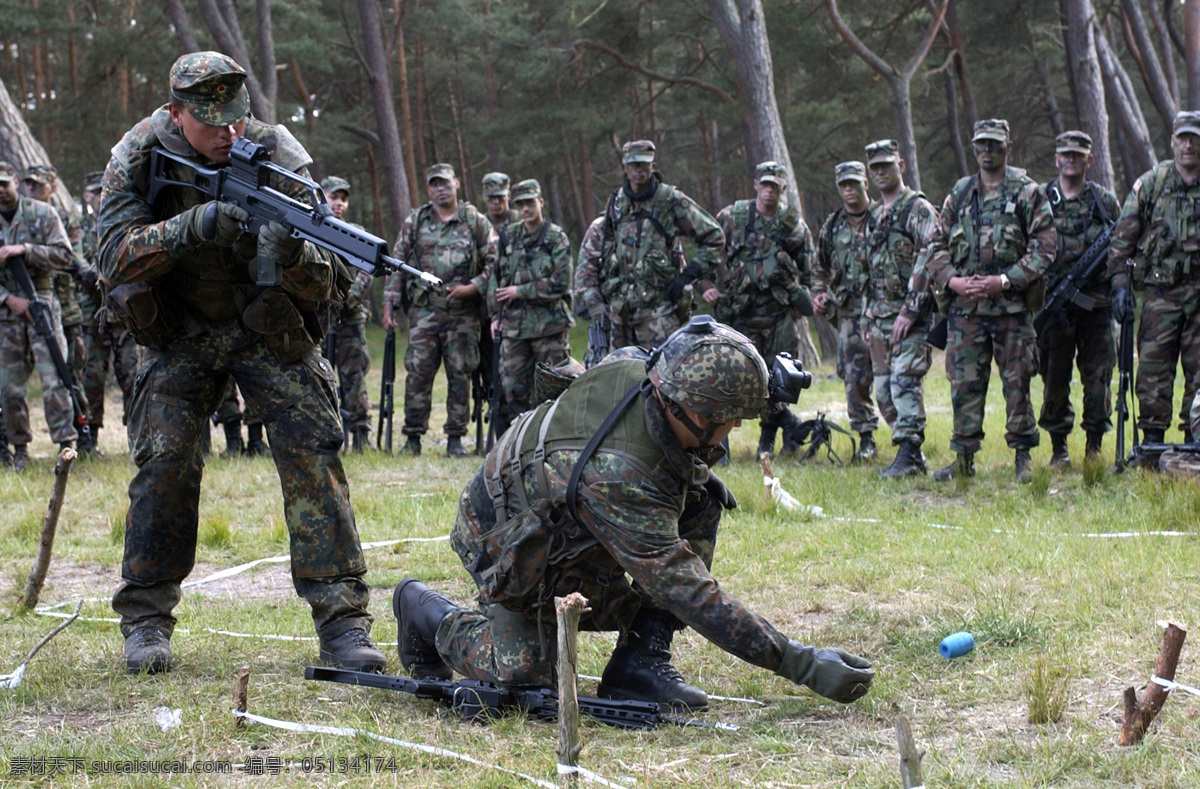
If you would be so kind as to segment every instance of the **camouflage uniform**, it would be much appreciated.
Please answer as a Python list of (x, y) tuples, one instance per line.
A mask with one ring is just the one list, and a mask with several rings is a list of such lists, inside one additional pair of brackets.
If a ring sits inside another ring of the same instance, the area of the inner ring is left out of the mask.
[[(477, 297), (467, 300), (449, 299), (444, 290), (435, 292), (419, 280), (401, 272), (390, 275), (385, 283), (385, 298), (391, 302), (407, 305), (410, 333), (404, 363), (406, 371), (404, 436), (417, 437), (427, 433), (434, 377), (441, 363), (445, 364), (448, 390), (445, 432), (448, 437), (464, 437), (469, 425), (471, 376), (479, 364), (480, 305)], [(456, 213), (445, 222), (439, 220), (434, 206), (429, 202), (407, 217), (395, 246), (395, 255), (412, 266), (441, 277), (445, 288), (472, 283), (483, 294), (496, 259), (497, 235), (482, 213), (469, 204), (461, 204)], [(428, 177), (454, 177), (453, 169), (448, 165), (433, 165)]]
[[(1078, 365), (1083, 391), (1081, 427), (1099, 447), (1097, 437), (1110, 430), (1112, 405), (1111, 390), (1115, 353), (1109, 307), (1110, 282), (1104, 264), (1083, 293), (1096, 301), (1095, 309), (1085, 310), (1072, 303), (1064, 305), (1068, 324), (1064, 326), (1052, 320), (1038, 337), (1040, 372), (1044, 382), (1043, 402), (1038, 425), (1059, 442), (1072, 431), (1075, 415), (1069, 398), (1073, 364)], [(1113, 192), (1088, 180), (1082, 192), (1071, 198), (1063, 196), (1058, 178), (1044, 185), (1055, 220), (1058, 242), (1056, 256), (1045, 274), (1050, 292), (1092, 243), (1118, 216), (1120, 207)], [(1090, 155), (1091, 141), (1081, 132), (1067, 132), (1059, 136), (1058, 153), (1073, 151)]]
[[(499, 322), (500, 346), (500, 386), (505, 400), (502, 419), (507, 423), (534, 405), (532, 394), (535, 365), (541, 363), (553, 367), (569, 358), (569, 331), (574, 322), (571, 309), (572, 260), (569, 240), (562, 228), (545, 220), (537, 230), (528, 231), (521, 220), (506, 226), (500, 240), (498, 260), (489, 282), (487, 296), (489, 309)], [(535, 181), (523, 181), (513, 188), (514, 201), (540, 198), (540, 185)], [(496, 300), (496, 289), (515, 285), (518, 297), (502, 304)]]
[[(602, 254), (577, 272), (576, 291), (584, 305), (590, 305), (598, 298), (608, 305), (612, 323), (612, 348), (630, 345), (657, 346), (688, 319), (692, 299), (683, 288), (700, 277), (713, 277), (725, 240), (715, 219), (674, 186), (664, 183), (658, 173), (652, 173), (649, 184), (636, 195), (631, 192), (628, 180), (611, 194), (605, 212)], [(623, 162), (653, 162), (655, 149), (650, 141), (636, 141), (624, 145)], [(699, 247), (694, 260), (681, 269), (675, 249), (680, 236), (692, 238)], [(671, 303), (666, 292), (669, 285), (685, 294)]]
[[(845, 384), (848, 416), (852, 429), (860, 433), (871, 433), (878, 427), (878, 416), (871, 398), (873, 371), (870, 349), (864, 339), (863, 295), (868, 284), (867, 263), (867, 238), (871, 229), (870, 210), (860, 219), (852, 218), (843, 206), (838, 208), (824, 223), (818, 235), (813, 294), (829, 293), (826, 317), (838, 325), (838, 349), (837, 372)], [(835, 184), (853, 179), (865, 182), (865, 166), (860, 162), (846, 162), (835, 167)]]
[[(77, 435), (73, 422), (73, 409), (70, 394), (55, 368), (48, 345), (25, 317), (15, 315), (4, 303), (10, 295), (25, 298), (8, 265), (0, 265), (0, 398), (7, 440), (17, 447), (24, 447), (33, 439), (25, 396), (30, 372), (36, 367), (41, 380), (45, 413), (52, 440), (61, 443), (75, 440)], [(10, 218), (0, 215), (0, 239), (3, 245), (26, 244), (24, 259), (38, 297), (49, 304), (57, 343), (65, 355), (66, 342), (63, 335), (59, 302), (53, 288), (54, 272), (63, 271), (73, 262), (72, 249), (61, 220), (51, 205), (21, 196)], [(12, 166), (0, 161), (0, 182), (9, 183), (15, 178)]]
[[(510, 179), (508, 175), (498, 172), (486, 174), (482, 180), (482, 193), (485, 198), (501, 196), (510, 198)], [(503, 214), (493, 215), (490, 211), (486, 211), (487, 218), (497, 234), (508, 225), (521, 220), (520, 213), (510, 205)]]
[[(978, 174), (958, 180), (944, 202), (928, 255), (928, 272), (935, 292), (944, 293), (949, 301), (946, 364), (951, 383), (954, 425), (950, 448), (961, 456), (971, 456), (981, 447), (987, 389), (993, 355), (1000, 369), (1007, 416), (1005, 440), (1009, 447), (1026, 452), (1040, 443), (1030, 395), (1030, 380), (1038, 370), (1036, 338), (1030, 310), (1038, 308), (1035, 292), (1045, 284), (1043, 276), (1058, 244), (1052, 214), (1044, 191), (1020, 169), (1008, 166), (1002, 183), (995, 190), (983, 191)], [(952, 276), (1000, 275), (1010, 288), (978, 300), (947, 290)], [(996, 139), (981, 137), (980, 129), (1003, 121), (979, 121), (975, 139)], [(1002, 130), (1007, 140), (1007, 123)]]
[[(1200, 386), (1200, 257), (1200, 182), (1185, 183), (1172, 160), (1163, 161), (1136, 180), (1114, 228), (1108, 266), (1113, 289), (1144, 289), (1137, 341), (1137, 372), (1136, 389), (1139, 406), (1138, 426), (1147, 433), (1147, 441), (1161, 441), (1170, 425), (1176, 368), (1181, 363), (1186, 380), (1179, 415), (1181, 429), (1189, 432), (1189, 408)], [(1200, 135), (1200, 113), (1184, 112), (1175, 117), (1175, 135)], [(1126, 262), (1132, 263), (1132, 283), (1126, 269)]]
[[(134, 326), (146, 348), (130, 408), (129, 440), (138, 472), (130, 484), (121, 585), (112, 598), (129, 651), (131, 634), (158, 627), (170, 636), (181, 583), (194, 566), (202, 465), (200, 436), (232, 377), (253, 412), (264, 416), (282, 488), (285, 518), (291, 536), (292, 574), (295, 590), (309, 602), (323, 652), (328, 641), (370, 628), (365, 568), (338, 449), (342, 442), (332, 372), (314, 344), (321, 335), (316, 315), (344, 273), (331, 255), (304, 242), (284, 261), (282, 285), (263, 289), (253, 282), (253, 262), (270, 230), (266, 227), (256, 239), (243, 233), (229, 246), (206, 240), (194, 229), (203, 197), (190, 189), (166, 188), (153, 209), (145, 201), (150, 149), (159, 145), (181, 156), (207, 163), (191, 146), (163, 106), (135, 126), (115, 147), (105, 177), (99, 220), (102, 274), (110, 289), (109, 304), (153, 298), (160, 307), (155, 323)], [(234, 125), (247, 116), (249, 99), (243, 87), (245, 72), (226, 56), (210, 52), (182, 56), (171, 69), (171, 95), (194, 119), (212, 126)], [(248, 119), (243, 136), (262, 145), (276, 164), (305, 175), (311, 159), (287, 129)], [(306, 193), (292, 181), (270, 184), (301, 201)]]

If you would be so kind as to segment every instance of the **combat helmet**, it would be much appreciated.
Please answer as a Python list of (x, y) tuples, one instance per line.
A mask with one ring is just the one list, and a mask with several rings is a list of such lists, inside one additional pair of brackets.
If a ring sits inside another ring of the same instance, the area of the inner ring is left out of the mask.
[(768, 396), (768, 372), (764, 361), (749, 339), (729, 327), (717, 322), (709, 315), (697, 315), (653, 352), (647, 366), (649, 381), (669, 400), (698, 414), (713, 423), (722, 424), (738, 419), (747, 419), (759, 417)]

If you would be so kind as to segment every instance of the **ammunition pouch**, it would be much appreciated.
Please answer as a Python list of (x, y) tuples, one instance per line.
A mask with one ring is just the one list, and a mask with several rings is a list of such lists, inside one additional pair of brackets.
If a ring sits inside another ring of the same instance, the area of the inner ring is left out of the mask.
[(154, 350), (163, 351), (175, 342), (189, 334), (189, 320), (183, 307), (177, 303), (161, 288), (144, 282), (119, 285), (108, 292), (105, 301), (110, 322), (129, 331), (138, 344)]
[(262, 335), (269, 348), (282, 363), (289, 364), (299, 361), (314, 347), (314, 342), (305, 326), (304, 316), (284, 291), (273, 288), (266, 288), (242, 311), (243, 324), (252, 331)]

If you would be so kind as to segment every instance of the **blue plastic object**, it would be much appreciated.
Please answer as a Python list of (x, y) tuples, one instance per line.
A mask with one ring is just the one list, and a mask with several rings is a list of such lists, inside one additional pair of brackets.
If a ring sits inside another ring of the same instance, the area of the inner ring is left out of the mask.
[(970, 652), (974, 649), (975, 644), (973, 636), (969, 633), (964, 631), (955, 633), (945, 637), (941, 642), (939, 646), (939, 652), (941, 656), (946, 659), (951, 659), (960, 657)]

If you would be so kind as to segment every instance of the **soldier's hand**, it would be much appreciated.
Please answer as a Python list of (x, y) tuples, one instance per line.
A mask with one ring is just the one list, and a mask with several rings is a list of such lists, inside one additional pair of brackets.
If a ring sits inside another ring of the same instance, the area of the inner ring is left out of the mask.
[(275, 221), (271, 221), (260, 228), (258, 236), (258, 255), (277, 262), (282, 266), (286, 268), (297, 262), (303, 243), (300, 239), (292, 237), (290, 231), (283, 225)]
[[(231, 203), (213, 202), (207, 210), (211, 214), (212, 220), (211, 226), (205, 225), (206, 240), (214, 241), (218, 246), (227, 249), (233, 247), (244, 232), (243, 225), (251, 219), (249, 213), (243, 209)], [(212, 235), (207, 235), (210, 230)]]
[(1114, 319), (1120, 324), (1133, 319), (1135, 312), (1135, 302), (1132, 292), (1126, 287), (1119, 287), (1114, 290), (1112, 295), (1111, 314)]
[(790, 640), (784, 652), (783, 661), (775, 674), (807, 687), (822, 696), (841, 703), (850, 703), (867, 694), (875, 673), (870, 661), (837, 648), (819, 649)]
[(393, 314), (393, 308), (390, 301), (385, 301), (382, 307), (381, 324), (385, 330), (394, 328), (398, 325)]
[(825, 315), (829, 296), (827, 292), (822, 292), (813, 296), (813, 305), (814, 313), (821, 316)]
[(12, 244), (8, 245), (0, 246), (0, 261), (3, 261), (12, 256), (19, 256), (25, 254), (27, 248), (25, 244)]
[(951, 277), (946, 286), (957, 295), (967, 296), (973, 278), (963, 277), (955, 276), (957, 277)]
[(17, 316), (24, 317), (27, 322), (33, 323), (32, 315), (29, 309), (30, 301), (11, 293), (6, 299), (5, 304), (12, 313)]
[(704, 291), (702, 297), (707, 304), (711, 305), (715, 305), (719, 300), (722, 295), (718, 289), (714, 288), (711, 288)]
[(453, 299), (464, 300), (472, 298), (478, 294), (478, 287), (473, 283), (467, 283), (454, 286), (450, 288), (447, 294), (448, 298)]
[(897, 343), (904, 339), (910, 331), (913, 325), (912, 319), (901, 313), (895, 320), (890, 337), (891, 343)]
[(496, 300), (500, 303), (505, 303), (513, 300), (517, 298), (517, 286), (504, 286), (506, 287), (501, 287), (496, 290)]

